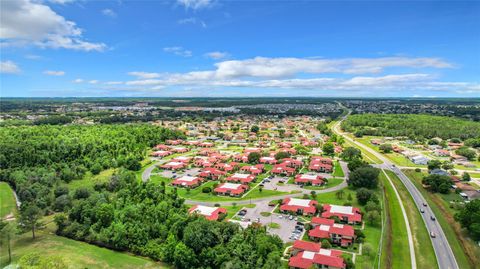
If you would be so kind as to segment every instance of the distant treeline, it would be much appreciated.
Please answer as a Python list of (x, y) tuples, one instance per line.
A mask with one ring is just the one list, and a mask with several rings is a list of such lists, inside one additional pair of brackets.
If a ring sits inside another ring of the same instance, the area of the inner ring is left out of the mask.
[(401, 136), (405, 136), (415, 140), (420, 140), (438, 137), (444, 139), (459, 138), (463, 140), (470, 138), (476, 138), (480, 137), (480, 123), (453, 117), (435, 116), (427, 115), (399, 114), (361, 114), (349, 116), (342, 124), (342, 127), (345, 131), (354, 133), (357, 136), (369, 135), (376, 136), (388, 136), (392, 137)]

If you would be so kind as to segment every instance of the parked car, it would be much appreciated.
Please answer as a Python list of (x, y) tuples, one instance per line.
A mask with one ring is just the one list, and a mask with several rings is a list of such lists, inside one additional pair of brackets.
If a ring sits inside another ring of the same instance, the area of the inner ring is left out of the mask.
[(289, 218), (291, 220), (293, 220), (294, 218), (291, 214)]

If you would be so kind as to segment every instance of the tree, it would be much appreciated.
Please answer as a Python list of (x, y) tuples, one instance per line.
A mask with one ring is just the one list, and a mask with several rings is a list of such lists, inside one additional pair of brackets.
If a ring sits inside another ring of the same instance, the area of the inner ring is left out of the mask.
[(434, 159), (427, 162), (427, 164), (428, 170), (440, 169), (442, 165), (442, 162), (439, 160)]
[(369, 243), (365, 243), (364, 245), (363, 243), (362, 253), (366, 255), (367, 256), (371, 257), (374, 253), (372, 245)]
[(471, 179), (471, 177), (469, 173), (468, 172), (464, 172), (462, 176), (462, 180), (465, 181), (470, 181)]
[(35, 205), (27, 205), (26, 207), (21, 209), (20, 211), (20, 215), (19, 224), (27, 229), (31, 230), (32, 232), (32, 238), (35, 239), (35, 233), (36, 229), (42, 224), (39, 221), (42, 216), (42, 211)]
[(261, 157), (260, 153), (256, 152), (251, 152), (248, 156), (248, 162), (252, 164), (258, 163), (260, 158), (261, 158)]
[(348, 163), (348, 169), (352, 172), (361, 167), (369, 166), (367, 165), (369, 164), (361, 159), (354, 159), (349, 162)]
[(459, 148), (454, 152), (457, 154), (465, 157), (469, 160), (473, 160), (475, 159), (477, 154), (476, 153), (475, 151), (465, 146), (463, 146)]
[(455, 219), (461, 224), (461, 226), (467, 230), (473, 239), (477, 241), (480, 240), (480, 200), (476, 199), (466, 204), (464, 208), (463, 208), (455, 215)]
[(422, 182), (424, 185), (428, 185), (430, 189), (434, 192), (439, 192), (444, 194), (449, 193), (450, 190), (452, 185), (452, 180), (449, 176), (443, 175), (433, 174), (431, 174), (423, 178)]
[(289, 153), (285, 151), (281, 151), (277, 153), (276, 153), (274, 157), (275, 157), (276, 160), (281, 160), (285, 158), (289, 158), (290, 157), (290, 153)]
[(126, 159), (124, 166), (129, 170), (133, 171), (137, 171), (141, 169), (141, 165), (139, 161), (135, 158), (131, 156), (130, 157)]
[(255, 125), (253, 125), (250, 130), (251, 132), (258, 133), (260, 129), (259, 126)]
[(322, 248), (329, 249), (332, 247), (332, 246), (329, 240), (327, 239), (323, 239), (321, 243)]
[(102, 171), (102, 167), (99, 163), (95, 163), (91, 168), (90, 171), (91, 171), (93, 175), (97, 175), (98, 174)]
[(335, 148), (333, 144), (334, 143), (328, 142), (324, 144), (322, 148), (324, 154), (325, 154), (329, 156), (333, 156), (335, 152)]
[(379, 147), (380, 150), (384, 153), (391, 153), (393, 149), (392, 145), (390, 144), (381, 144)]
[(342, 200), (345, 192), (343, 191), (345, 190), (340, 190), (335, 193), (335, 194), (337, 198), (338, 199)]
[(366, 217), (366, 218), (370, 225), (374, 225), (377, 224), (380, 219), (380, 215), (378, 211), (375, 210), (367, 212)]
[(0, 220), (0, 229), (1, 241), (7, 246), (8, 254), (8, 264), (12, 263), (12, 258), (11, 241), (13, 238), (16, 232), (16, 228), (13, 222), (4, 221)]
[(379, 211), (381, 210), (380, 205), (372, 200), (370, 200), (366, 203), (365, 208), (365, 209), (367, 212), (375, 210)]
[(347, 195), (347, 199), (350, 203), (353, 199), (353, 198), (351, 194), (350, 193)]
[(451, 162), (447, 161), (443, 162), (443, 163), (441, 168), (445, 170), (449, 170), (454, 168), (454, 166)]
[(175, 246), (175, 250), (173, 256), (173, 262), (176, 267), (180, 269), (195, 268), (196, 268), (197, 263), (197, 259), (195, 254), (193, 250), (185, 245), (183, 242), (180, 242)]
[(365, 166), (363, 167), (357, 168), (357, 169), (350, 173), (348, 183), (353, 186), (357, 188), (366, 187), (364, 188), (372, 189), (377, 188), (378, 184), (379, 169), (375, 168), (371, 166)]
[(362, 158), (361, 152), (358, 148), (352, 147), (346, 147), (340, 155), (340, 159), (341, 157), (344, 161), (349, 162), (353, 160), (357, 159), (361, 160)]
[(360, 205), (366, 205), (367, 202), (375, 195), (374, 192), (368, 189), (364, 188), (361, 188), (356, 191), (356, 196), (357, 200)]

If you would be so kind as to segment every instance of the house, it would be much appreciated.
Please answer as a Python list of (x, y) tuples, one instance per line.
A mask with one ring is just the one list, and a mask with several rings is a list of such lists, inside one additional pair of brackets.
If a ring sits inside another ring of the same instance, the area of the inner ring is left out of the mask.
[(189, 151), (189, 149), (185, 147), (173, 147), (171, 150), (176, 153), (184, 153)]
[(322, 177), (318, 175), (302, 174), (298, 174), (295, 178), (295, 184), (302, 185), (322, 186), (325, 182)]
[(262, 164), (256, 164), (258, 165), (248, 166), (242, 166), (240, 169), (241, 171), (251, 173), (249, 174), (257, 175), (262, 173), (264, 168), (264, 165)]
[(272, 165), (277, 163), (277, 160), (273, 157), (261, 157), (259, 160), (260, 163), (267, 164), (272, 164)]
[(314, 200), (301, 199), (293, 198), (286, 198), (282, 201), (282, 205), (280, 207), (280, 211), (284, 213), (288, 213), (306, 215), (314, 215), (316, 212), (316, 206), (318, 202)]
[(163, 150), (158, 150), (160, 151), (156, 151), (151, 154), (152, 156), (157, 157), (165, 157), (172, 154), (172, 152)]
[(373, 139), (369, 142), (371, 142), (371, 144), (376, 145), (377, 145), (377, 146), (382, 144), (382, 141), (378, 139)]
[(202, 142), (197, 145), (200, 147), (210, 148), (214, 146), (214, 143), (210, 142)]
[(331, 173), (333, 170), (333, 166), (330, 164), (322, 163), (315, 161), (311, 161), (308, 168), (311, 171), (313, 171), (327, 173)]
[(428, 158), (422, 155), (413, 155), (415, 156), (410, 156), (409, 158), (414, 164), (421, 165), (427, 165), (427, 164), (429, 160)]
[(231, 172), (238, 168), (238, 163), (234, 162), (230, 162), (229, 164), (225, 163), (217, 163), (215, 166), (215, 168), (219, 169), (226, 172)]
[(185, 145), (194, 146), (198, 145), (200, 142), (196, 140), (193, 140), (189, 141), (185, 141), (184, 143)]
[(214, 189), (214, 193), (219, 194), (217, 195), (235, 196), (237, 197), (242, 195), (248, 188), (248, 186), (247, 185), (231, 183), (223, 183)]
[(188, 210), (189, 214), (196, 214), (204, 216), (207, 220), (211, 220), (214, 221), (218, 220), (221, 215), (223, 214), (227, 214), (227, 210), (224, 208), (218, 207), (214, 207), (199, 205), (195, 205)]
[(435, 155), (441, 157), (446, 157), (450, 156), (450, 151), (443, 149), (436, 149), (434, 152)]
[(255, 176), (250, 174), (245, 174), (235, 173), (235, 174), (225, 179), (227, 181), (234, 182), (238, 183), (247, 184), (255, 180)]
[(274, 165), (271, 171), (272, 174), (283, 175), (287, 176), (291, 176), (292, 174), (296, 172), (296, 169), (292, 168), (282, 164), (276, 164), (278, 165)]
[(302, 269), (317, 268), (342, 269), (346, 267), (346, 265), (342, 257), (341, 258), (342, 253), (340, 250), (322, 249), (320, 243), (313, 243), (300, 240), (297, 240), (292, 247), (292, 254), (289, 260), (289, 264), (288, 264), (290, 268), (298, 268)]
[(292, 148), (292, 143), (290, 142), (282, 142), (277, 145), (281, 148)]
[(248, 154), (253, 153), (251, 152), (261, 153), (262, 149), (260, 148), (253, 147), (249, 147), (244, 149), (244, 153), (247, 154), (248, 157)]
[(354, 229), (352, 226), (348, 225), (334, 223), (334, 219), (328, 219), (317, 217), (313, 217), (311, 223), (314, 228), (309, 231), (308, 235), (310, 239), (315, 241), (319, 241), (323, 239), (330, 239), (331, 242), (335, 244), (341, 245), (342, 247), (346, 247), (352, 245), (355, 237)]
[(203, 178), (209, 179), (216, 180), (225, 175), (225, 172), (215, 168), (211, 167), (207, 167), (200, 171), (201, 172), (197, 175)]
[(181, 156), (177, 157), (171, 160), (174, 162), (181, 162), (187, 164), (191, 161), (191, 159), (193, 158), (184, 156)]
[(199, 186), (202, 182), (203, 181), (202, 178), (198, 177), (190, 176), (183, 176), (174, 180), (171, 184), (174, 186), (181, 187), (194, 188)]
[(333, 205), (332, 205), (327, 204), (323, 205), (323, 211), (324, 211), (321, 215), (322, 218), (330, 218), (335, 216), (339, 218), (340, 220), (341, 221), (350, 224), (360, 224), (362, 221), (362, 217), (360, 209), (353, 207), (349, 206), (345, 206)]
[(431, 171), (430, 169), (429, 174), (442, 175), (446, 176), (450, 176), (450, 175), (447, 171), (437, 168), (432, 170)]
[(162, 150), (166, 151), (170, 149), (170, 146), (169, 146), (162, 144), (158, 144), (160, 145), (156, 145), (154, 148), (157, 150)]
[(238, 162), (247, 163), (248, 161), (248, 154), (244, 154), (246, 153), (242, 154), (238, 154), (234, 156), (233, 157), (234, 161)]
[(182, 169), (186, 167), (186, 163), (173, 161), (171, 161), (161, 166), (161, 168), (171, 170), (177, 170)]
[(302, 167), (303, 163), (301, 160), (299, 160), (291, 158), (285, 158), (281, 160), (281, 164), (285, 165), (285, 166), (294, 168), (298, 168)]
[(183, 140), (177, 139), (179, 140), (166, 140), (166, 144), (171, 145), (179, 145), (183, 143)]

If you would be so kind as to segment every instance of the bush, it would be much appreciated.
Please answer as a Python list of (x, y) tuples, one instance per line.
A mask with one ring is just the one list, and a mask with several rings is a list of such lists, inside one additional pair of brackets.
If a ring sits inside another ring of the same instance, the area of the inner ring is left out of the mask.
[(362, 188), (362, 187), (370, 189), (376, 188), (378, 185), (378, 178), (380, 170), (371, 166), (365, 166), (356, 169), (350, 174), (348, 183), (353, 186), (357, 188)]
[(207, 186), (202, 188), (202, 193), (211, 193), (212, 189), (209, 187)]

